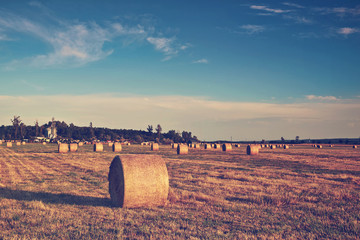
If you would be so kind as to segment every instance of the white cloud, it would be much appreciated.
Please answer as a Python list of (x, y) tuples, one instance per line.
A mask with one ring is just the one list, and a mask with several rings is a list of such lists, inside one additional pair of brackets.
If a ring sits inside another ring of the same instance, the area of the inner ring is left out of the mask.
[(320, 96), (312, 95), (308, 95), (305, 97), (309, 100), (313, 100), (328, 101), (333, 101), (340, 100), (334, 96)]
[(252, 9), (261, 10), (272, 13), (276, 13), (276, 14), (280, 13), (284, 13), (291, 12), (290, 10), (276, 9), (268, 8), (267, 6), (259, 5), (251, 5), (250, 8)]
[(0, 96), (0, 122), (11, 124), (9, 118), (14, 115), (20, 115), (25, 124), (33, 124), (35, 119), (39, 119), (40, 123), (46, 123), (53, 117), (60, 120), (82, 126), (88, 126), (90, 120), (97, 127), (123, 128), (134, 129), (145, 129), (148, 124), (156, 124), (160, 123), (165, 131), (172, 129), (179, 130), (188, 130), (202, 139), (213, 140), (224, 138), (229, 139), (231, 135), (236, 139), (278, 139), (282, 136), (287, 137), (298, 135), (302, 138), (311, 137), (351, 137), (359, 132), (354, 132), (354, 123), (360, 124), (360, 99), (331, 101), (327, 102), (305, 102), (286, 104), (247, 102), (218, 101), (200, 97), (172, 96), (121, 96), (113, 94), (78, 95), (68, 95), (42, 96)]
[(287, 6), (299, 8), (306, 8), (303, 6), (298, 4), (286, 2), (283, 2), (282, 4)]
[(192, 62), (196, 64), (199, 63), (207, 64), (208, 62), (208, 60), (204, 58), (202, 59), (200, 59)]
[(343, 16), (350, 15), (355, 16), (360, 15), (360, 6), (353, 8), (342, 7), (328, 8), (314, 8), (314, 10), (319, 12), (323, 14), (334, 14), (338, 16), (345, 17)]
[(249, 25), (243, 25), (239, 27), (242, 29), (247, 31), (245, 32), (251, 35), (252, 34), (263, 32), (265, 29), (266, 28), (260, 25), (255, 25), (247, 24)]
[(147, 37), (146, 40), (155, 47), (155, 49), (163, 53), (165, 56), (163, 60), (164, 61), (170, 60), (173, 57), (177, 55), (180, 50), (185, 50), (187, 47), (187, 45), (180, 45), (176, 43), (175, 38), (171, 38), (159, 37), (161, 38), (153, 37)]
[(313, 23), (313, 21), (307, 18), (302, 16), (292, 15), (284, 15), (284, 18), (293, 20), (297, 23), (305, 24), (309, 24)]
[(360, 30), (356, 28), (345, 27), (343, 28), (339, 28), (337, 31), (337, 33), (342, 35), (347, 36), (351, 34), (358, 33), (360, 32)]

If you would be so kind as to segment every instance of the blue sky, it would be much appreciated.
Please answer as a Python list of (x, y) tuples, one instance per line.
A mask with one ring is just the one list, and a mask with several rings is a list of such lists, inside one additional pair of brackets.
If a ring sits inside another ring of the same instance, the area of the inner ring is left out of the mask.
[(148, 124), (161, 124), (164, 130), (190, 130), (202, 140), (230, 139), (237, 140), (293, 138), (354, 137), (360, 137), (360, 66), (360, 3), (355, 1), (87, 1), (0, 1), (0, 124), (8, 125), (12, 115), (20, 115), (26, 124), (32, 125), (37, 118), (42, 124), (53, 118), (85, 126), (91, 121), (97, 126), (120, 128), (145, 129)]

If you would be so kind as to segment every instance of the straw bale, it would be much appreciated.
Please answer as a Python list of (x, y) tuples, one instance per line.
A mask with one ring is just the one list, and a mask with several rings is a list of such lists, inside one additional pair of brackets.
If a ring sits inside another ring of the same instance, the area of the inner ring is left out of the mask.
[(46, 145), (46, 142), (42, 142), (43, 145)]
[(12, 142), (6, 142), (6, 147), (12, 147)]
[(178, 147), (178, 143), (173, 143), (172, 145), (172, 149), (174, 149)]
[(272, 149), (276, 149), (276, 146), (275, 145), (271, 145), (270, 148)]
[(211, 149), (212, 148), (211, 144), (206, 143), (204, 146), (204, 149)]
[(19, 146), (21, 145), (21, 142), (16, 142), (16, 145)]
[(200, 147), (201, 149), (200, 144), (193, 144), (193, 148), (198, 149), (200, 149)]
[(95, 143), (94, 146), (94, 152), (102, 152), (103, 150), (103, 144), (101, 143)]
[(58, 146), (58, 152), (61, 153), (65, 153), (69, 151), (69, 145), (65, 143), (59, 143)]
[(322, 147), (322, 145), (317, 145), (317, 148), (321, 149)]
[(120, 142), (115, 142), (112, 146), (113, 153), (114, 152), (121, 152), (122, 150), (122, 146)]
[(260, 146), (258, 145), (248, 145), (246, 151), (248, 156), (249, 155), (258, 155), (259, 153)]
[(284, 145), (283, 149), (284, 148), (285, 149), (289, 149), (289, 146), (288, 145)]
[(78, 149), (78, 144), (76, 143), (71, 143), (70, 142), (69, 147), (70, 152), (76, 152)]
[(84, 145), (84, 143), (83, 142), (79, 142), (78, 145), (79, 147)]
[(24, 141), (20, 144), (25, 145), (26, 145), (26, 142)]
[(188, 146), (184, 144), (179, 144), (177, 148), (177, 154), (179, 155), (183, 155), (188, 154)]
[(229, 143), (224, 143), (222, 146), (222, 150), (226, 152), (227, 151), (231, 151), (232, 149), (232, 145)]
[(109, 142), (108, 145), (110, 147), (112, 147), (114, 143), (113, 142)]
[(353, 145), (353, 148), (356, 149), (357, 147), (357, 145)]
[(161, 156), (154, 155), (135, 154), (131, 155), (119, 155), (114, 158), (110, 166), (108, 178), (109, 182), (109, 191), (112, 202), (114, 206), (130, 208), (162, 206), (166, 204), (169, 191), (169, 180), (167, 168), (165, 162)]
[(159, 144), (157, 143), (152, 143), (151, 146), (151, 151), (158, 151), (159, 149)]

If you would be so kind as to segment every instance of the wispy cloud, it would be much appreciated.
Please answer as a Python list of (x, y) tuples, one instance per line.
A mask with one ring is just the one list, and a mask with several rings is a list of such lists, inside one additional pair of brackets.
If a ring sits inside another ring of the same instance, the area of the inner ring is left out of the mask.
[(265, 27), (260, 25), (256, 25), (246, 24), (248, 25), (244, 25), (240, 26), (241, 29), (246, 30), (246, 33), (251, 34), (259, 33), (264, 31), (265, 29)]
[(175, 56), (180, 52), (178, 51), (184, 50), (188, 48), (188, 45), (181, 45), (176, 42), (175, 38), (155, 37), (147, 37), (146, 40), (155, 47), (155, 49), (163, 53), (165, 56), (162, 61), (165, 61), (169, 60)]
[(335, 101), (340, 100), (334, 96), (322, 96), (310, 95), (306, 95), (306, 99), (311, 100), (329, 101)]
[(355, 16), (360, 15), (360, 6), (358, 6), (354, 8), (341, 7), (327, 8), (316, 8), (312, 9), (314, 10), (321, 13), (322, 14), (334, 14), (343, 17), (349, 15)]
[(43, 86), (37, 85), (33, 83), (29, 82), (26, 80), (21, 80), (21, 83), (29, 87), (38, 91), (44, 91), (45, 89)]
[(305, 8), (305, 7), (299, 4), (286, 2), (284, 2), (281, 4), (288, 6), (303, 9), (301, 8)]
[(305, 24), (311, 24), (314, 22), (308, 18), (303, 16), (293, 15), (284, 15), (285, 20), (286, 19), (290, 19), (296, 22), (296, 23)]
[(64, 21), (53, 16), (48, 9), (38, 2), (30, 2), (31, 6), (39, 8), (46, 13), (44, 15), (49, 21), (38, 22), (18, 15), (0, 10), (0, 22), (3, 32), (0, 31), (0, 40), (9, 40), (9, 36), (5, 33), (19, 32), (28, 35), (34, 36), (38, 39), (51, 47), (51, 51), (33, 56), (28, 56), (22, 59), (15, 59), (5, 65), (4, 68), (10, 70), (25, 66), (41, 68), (56, 67), (75, 67), (82, 66), (88, 63), (98, 61), (107, 57), (113, 53), (113, 49), (104, 46), (106, 42), (110, 42), (120, 38), (123, 42), (127, 44), (138, 41), (147, 41), (154, 45), (156, 50), (161, 51), (165, 56), (165, 61), (175, 56), (180, 50), (184, 50), (190, 46), (189, 44), (181, 44), (176, 41), (174, 37), (170, 38), (165, 37), (159, 38), (150, 36), (156, 33), (153, 26), (146, 28), (140, 24), (135, 24), (131, 27), (118, 22), (106, 22), (102, 25), (95, 22)]
[(204, 58), (202, 59), (198, 59), (200, 60), (193, 61), (193, 63), (198, 64), (198, 63), (201, 64), (202, 63), (203, 64), (207, 64), (208, 62), (208, 60)]
[(276, 9), (270, 8), (266, 6), (262, 5), (251, 5), (250, 8), (253, 9), (260, 10), (272, 13), (276, 13), (277, 14), (291, 12), (290, 10)]
[(339, 28), (337, 31), (337, 33), (342, 35), (347, 36), (351, 34), (358, 33), (360, 32), (360, 29), (356, 28), (344, 27), (343, 28)]

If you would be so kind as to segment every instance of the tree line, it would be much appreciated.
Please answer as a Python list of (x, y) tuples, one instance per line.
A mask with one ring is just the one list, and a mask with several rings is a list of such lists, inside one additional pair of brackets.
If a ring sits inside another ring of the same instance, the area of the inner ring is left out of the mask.
[(11, 120), (12, 125), (5, 126), (5, 125), (0, 126), (0, 139), (11, 140), (21, 140), (26, 139), (33, 140), (39, 137), (47, 137), (47, 129), (52, 126), (56, 127), (57, 136), (55, 140), (64, 140), (71, 141), (75, 140), (90, 141), (98, 140), (103, 141), (128, 141), (140, 143), (141, 142), (153, 141), (161, 143), (185, 143), (198, 141), (197, 136), (192, 136), (192, 132), (184, 131), (181, 132), (173, 130), (169, 130), (167, 133), (163, 133), (160, 123), (156, 126), (155, 131), (153, 125), (148, 125), (146, 131), (142, 130), (124, 129), (115, 129), (94, 127), (91, 121), (88, 127), (82, 127), (76, 126), (72, 123), (68, 124), (63, 121), (56, 121), (54, 120), (40, 126), (37, 120), (36, 120), (33, 126), (25, 125), (20, 118), (20, 116), (14, 116)]

